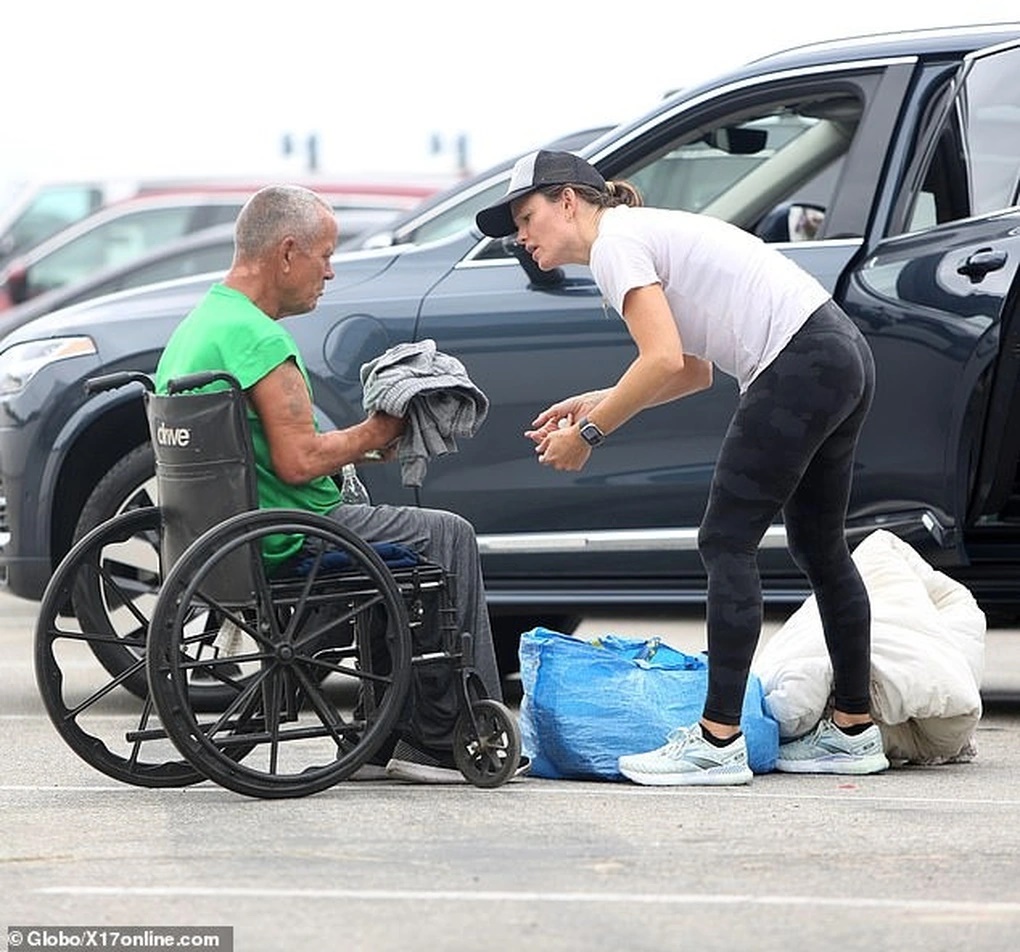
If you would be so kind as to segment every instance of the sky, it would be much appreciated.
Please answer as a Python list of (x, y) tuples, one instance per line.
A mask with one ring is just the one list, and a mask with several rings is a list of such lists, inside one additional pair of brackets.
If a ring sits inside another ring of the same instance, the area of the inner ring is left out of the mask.
[[(620, 6), (570, 0), (513, 3), (488, 0), (295, 0), (279, 5), (241, 0), (177, 0), (169, 4), (144, 4), (134, 0), (51, 0), (7, 4), (0, 16), (0, 90), (0, 196), (23, 180), (210, 175), (305, 175), (309, 167), (308, 139), (316, 137), (318, 174), (335, 178), (392, 178), (456, 174), (463, 163), (474, 172), (568, 132), (630, 120), (652, 106), (666, 92), (713, 76), (758, 56), (803, 43), (887, 30), (960, 25), (964, 12), (972, 24), (1020, 20), (1017, 0), (861, 0), (840, 4), (796, 0), (702, 4), (671, 0), (630, 0)], [(285, 137), (296, 146), (285, 155)]]

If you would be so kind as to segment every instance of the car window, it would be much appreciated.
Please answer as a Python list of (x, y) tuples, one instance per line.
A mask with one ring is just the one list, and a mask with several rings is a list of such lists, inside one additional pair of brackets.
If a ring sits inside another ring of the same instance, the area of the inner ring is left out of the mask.
[(810, 240), (823, 234), (824, 214), (834, 194), (841, 162), (851, 145), (862, 111), (861, 101), (842, 93), (826, 97), (814, 96), (806, 101), (783, 101), (759, 108), (749, 115), (728, 118), (680, 137), (665, 151), (626, 170), (621, 176), (639, 187), (647, 205), (707, 214), (726, 220), (771, 241)]
[(989, 214), (1020, 203), (1020, 87), (1015, 80), (1020, 71), (1020, 48), (975, 56), (948, 87), (933, 112), (939, 116), (928, 154), (918, 158), (908, 182), (918, 182), (901, 196), (901, 231), (918, 231), (973, 216)]
[[(340, 230), (338, 242), (338, 247), (351, 245), (359, 240), (365, 232), (383, 227), (398, 215), (399, 210), (391, 207), (348, 206), (334, 203), (333, 207), (337, 215)], [(235, 211), (234, 220), (238, 216)]]
[(27, 297), (32, 297), (43, 292), (85, 278), (98, 271), (125, 263), (140, 256), (149, 250), (183, 235), (189, 231), (194, 209), (191, 205), (140, 210), (107, 221), (84, 233), (32, 264), (27, 270)]
[(95, 287), (89, 291), (89, 297), (162, 281), (216, 271), (225, 271), (230, 266), (233, 254), (233, 240), (229, 238), (218, 244), (186, 251), (161, 258), (142, 267), (135, 268)]
[(964, 131), (968, 166), (972, 214), (982, 215), (1018, 204), (1020, 185), (1020, 83), (1016, 80), (1020, 73), (1020, 48), (977, 59), (967, 77), (957, 105)]
[(60, 185), (41, 188), (39, 192), (0, 239), (0, 254), (6, 257), (31, 249), (46, 239), (97, 210), (102, 205), (103, 197), (100, 189), (86, 185)]
[(222, 224), (232, 224), (236, 219), (244, 203), (215, 203), (205, 206), (196, 207), (192, 210), (195, 217), (190, 226), (179, 234), (183, 234)]
[[(663, 146), (660, 129), (648, 136), (659, 143), (645, 150), (641, 158), (612, 173), (614, 179), (625, 179), (640, 188), (645, 205), (712, 215), (748, 230), (771, 242), (808, 241), (825, 237), (826, 210), (832, 205), (844, 160), (852, 145), (864, 108), (863, 100), (841, 88), (825, 93), (813, 87), (810, 94), (791, 96), (731, 113), (712, 121), (681, 130)], [(506, 256), (511, 253), (498, 242), (492, 242), (476, 256), (480, 259)], [(506, 188), (501, 184), (492, 192), (492, 201)], [(491, 200), (486, 194), (479, 207)]]
[(506, 190), (507, 177), (500, 177), (493, 183), (482, 189), (459, 196), (448, 207), (432, 215), (419, 224), (409, 229), (402, 228), (397, 237), (400, 243), (409, 243), (421, 244), (426, 242), (439, 240), (461, 232), (474, 226), (476, 212), (496, 201)]

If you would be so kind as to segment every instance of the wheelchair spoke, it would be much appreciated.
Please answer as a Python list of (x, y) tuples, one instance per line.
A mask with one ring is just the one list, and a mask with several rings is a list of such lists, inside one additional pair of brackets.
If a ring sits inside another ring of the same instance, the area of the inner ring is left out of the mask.
[(244, 681), (219, 670), (220, 668), (234, 669), (243, 664), (266, 661), (270, 657), (262, 652), (218, 657), (200, 658), (184, 655), (187, 660), (180, 662), (180, 670), (185, 671), (201, 672), (223, 684), (232, 687), (239, 691), (244, 687)]
[[(294, 641), (295, 648), (301, 649), (308, 643), (324, 637), (330, 632), (343, 626), (348, 625), (358, 618), (364, 615), (375, 606), (383, 604), (382, 595), (376, 595), (363, 601), (359, 601), (338, 615), (330, 618), (317, 628), (307, 632), (302, 632), (300, 637)], [(296, 626), (298, 622), (292, 621), (292, 626)], [(295, 612), (294, 619), (300, 617)]]
[(280, 734), (280, 705), (283, 695), (283, 687), (284, 673), (276, 667), (263, 685), (263, 704), (266, 732), (269, 737), (269, 773), (274, 774), (278, 773)]
[[(191, 623), (199, 623), (197, 619), (205, 615), (206, 620), (201, 631), (184, 634), (181, 640), (182, 647), (186, 647), (209, 638), (222, 630), (224, 624), (229, 623), (260, 645), (271, 650), (273, 642), (272, 636), (260, 631), (258, 624), (252, 624), (243, 614), (237, 612), (217, 599), (198, 593), (191, 598), (190, 609)], [(208, 625), (216, 625), (211, 630)]]
[(339, 714), (336, 708), (326, 701), (318, 684), (312, 681), (299, 665), (293, 670), (320, 721), (327, 730), (339, 749), (348, 750), (349, 746), (341, 729), (346, 727), (349, 731), (352, 726), (347, 724)]
[(207, 731), (208, 736), (212, 738), (229, 724), (230, 718), (243, 709), (246, 704), (251, 701), (271, 674), (273, 669), (269, 668), (257, 675), (246, 685), (244, 689)]
[(77, 632), (60, 629), (52, 629), (50, 633), (70, 641), (78, 641), (93, 645), (114, 645), (127, 648), (133, 648), (143, 652), (145, 646), (145, 634), (143, 630), (137, 638), (122, 638), (115, 635), (107, 635), (89, 631)]
[[(136, 733), (138, 735), (135, 739), (131, 741), (131, 751), (127, 760), (132, 769), (137, 769), (143, 742), (143, 736), (147, 730), (150, 719), (153, 714), (153, 706), (151, 698), (147, 697), (144, 702)], [(127, 735), (130, 740), (130, 733)]]
[(65, 715), (68, 719), (76, 720), (81, 713), (90, 708), (108, 695), (144, 666), (144, 656), (118, 675), (112, 678), (99, 689), (84, 699), (73, 708), (69, 709)]
[(138, 623), (140, 630), (144, 632), (148, 624), (148, 619), (138, 608), (136, 604), (137, 593), (133, 595), (125, 591), (114, 575), (106, 567), (97, 565), (92, 567), (98, 573), (99, 581), (103, 582), (120, 597), (121, 605), (133, 615)]

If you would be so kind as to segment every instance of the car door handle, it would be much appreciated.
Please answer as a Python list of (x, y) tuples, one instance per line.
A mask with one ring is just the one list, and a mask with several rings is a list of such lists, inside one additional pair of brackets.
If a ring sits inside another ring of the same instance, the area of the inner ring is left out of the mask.
[(987, 248), (983, 248), (973, 253), (957, 269), (957, 273), (965, 276), (974, 284), (981, 282), (988, 273), (1001, 269), (1006, 264), (1008, 257), (1008, 252)]

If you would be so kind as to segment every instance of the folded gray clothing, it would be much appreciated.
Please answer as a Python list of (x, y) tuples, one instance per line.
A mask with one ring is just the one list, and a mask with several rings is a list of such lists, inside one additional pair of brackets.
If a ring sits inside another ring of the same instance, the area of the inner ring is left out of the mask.
[(363, 388), (363, 406), (366, 412), (380, 411), (406, 418), (406, 425), (398, 450), (403, 485), (417, 487), (423, 483), (428, 458), (457, 452), (456, 438), (474, 436), (488, 413), (489, 399), (470, 379), (463, 365), (458, 359), (438, 351), (434, 340), (426, 338), (420, 341), (400, 343), (378, 357), (362, 365), (360, 375)]

